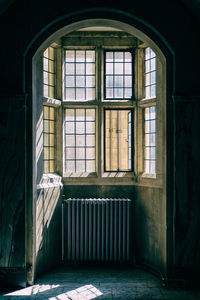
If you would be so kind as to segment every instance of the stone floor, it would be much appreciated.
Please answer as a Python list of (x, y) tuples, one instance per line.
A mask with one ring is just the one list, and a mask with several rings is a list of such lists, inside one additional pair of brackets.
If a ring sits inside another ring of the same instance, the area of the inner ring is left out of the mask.
[(145, 271), (137, 269), (95, 269), (85, 268), (75, 269), (63, 267), (52, 270), (38, 278), (33, 286), (12, 291), (5, 291), (0, 293), (0, 299), (8, 300), (28, 299), (69, 300), (77, 300), (95, 299), (99, 300), (108, 299), (139, 299), (146, 300), (144, 299), (177, 300), (200, 300), (200, 290), (183, 290), (179, 288), (171, 289), (167, 289), (163, 288), (160, 279)]

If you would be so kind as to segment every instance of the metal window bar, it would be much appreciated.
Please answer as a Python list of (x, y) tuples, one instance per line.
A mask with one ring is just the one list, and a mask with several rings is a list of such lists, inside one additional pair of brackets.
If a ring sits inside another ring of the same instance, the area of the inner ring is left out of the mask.
[[(68, 171), (66, 166), (67, 162), (71, 161), (74, 162), (75, 169), (75, 173), (78, 172), (77, 167), (77, 162), (83, 161), (84, 163), (84, 168), (83, 172), (87, 172), (88, 170), (87, 166), (87, 162), (92, 161), (94, 162), (94, 166), (95, 166), (96, 158), (96, 118), (95, 116), (93, 120), (87, 120), (86, 116), (87, 110), (87, 108), (74, 108), (74, 121), (68, 121), (66, 117), (65, 118), (65, 172), (71, 172), (69, 171)], [(80, 122), (84, 122), (84, 132), (82, 133), (77, 133), (76, 128), (76, 124)], [(74, 148), (74, 158), (72, 159), (67, 158), (66, 151), (67, 148)], [(74, 123), (74, 133), (71, 133), (67, 132), (66, 134), (66, 127), (68, 122)], [(77, 110), (79, 110), (80, 109), (84, 111), (84, 119), (78, 121), (77, 118)], [(88, 133), (86, 127), (87, 127), (87, 123), (94, 123), (94, 130), (92, 133)], [(74, 138), (74, 146), (71, 146), (67, 145), (67, 136), (73, 136)], [(77, 143), (77, 136), (83, 136), (85, 142), (83, 147), (83, 145), (79, 146)], [(83, 149), (84, 153), (84, 158), (80, 159), (77, 158), (77, 149)], [(90, 159), (91, 158), (87, 158), (87, 150), (90, 149), (94, 149), (94, 158)], [(87, 141), (87, 136), (93, 136), (94, 138), (94, 145), (92, 145), (88, 146)], [(94, 116), (96, 115), (95, 110), (94, 108)]]

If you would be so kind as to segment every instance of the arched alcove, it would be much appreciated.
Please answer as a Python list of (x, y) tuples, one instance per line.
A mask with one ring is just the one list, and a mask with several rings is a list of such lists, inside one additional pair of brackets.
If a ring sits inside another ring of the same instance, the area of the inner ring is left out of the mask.
[[(32, 66), (27, 65), (27, 91), (29, 95), (30, 113), (27, 119), (29, 132), (27, 132), (28, 144), (32, 149), (27, 155), (28, 169), (28, 177), (26, 199), (27, 203), (26, 242), (26, 263), (32, 266), (28, 275), (28, 281), (32, 282), (37, 274), (47, 269), (52, 265), (61, 261), (61, 225), (60, 221), (61, 213), (61, 200), (63, 176), (61, 171), (57, 177), (43, 177), (42, 165), (39, 159), (42, 150), (37, 147), (43, 144), (41, 140), (42, 134), (41, 130), (43, 100), (42, 89), (42, 59), (43, 53), (52, 43), (73, 32), (90, 27), (113, 28), (127, 33), (144, 43), (145, 47), (150, 47), (156, 54), (158, 60), (159, 100), (156, 104), (158, 108), (158, 117), (157, 126), (159, 133), (157, 138), (159, 142), (157, 157), (159, 161), (158, 165), (159, 171), (156, 177), (143, 177), (138, 159), (140, 150), (137, 149), (134, 160), (137, 160), (133, 178), (129, 182), (123, 181), (115, 182), (115, 186), (128, 197), (132, 194), (134, 202), (134, 243), (133, 264), (143, 265), (162, 273), (170, 272), (173, 264), (173, 178), (172, 174), (173, 160), (173, 144), (168, 148), (167, 139), (171, 134), (173, 124), (167, 124), (168, 117), (173, 111), (171, 97), (173, 84), (171, 57), (170, 50), (161, 36), (148, 25), (132, 16), (128, 16), (120, 12), (102, 10), (82, 12), (72, 16), (66, 16), (47, 27), (35, 40), (27, 51), (27, 62), (31, 60)], [(104, 197), (107, 192), (110, 198), (119, 191), (110, 189), (112, 182), (106, 183), (96, 181), (91, 187), (92, 193), (100, 197)], [(64, 179), (64, 192), (74, 197), (73, 191), (75, 187), (78, 194), (84, 189), (84, 184), (88, 188), (86, 183), (67, 183)], [(137, 117), (143, 114), (147, 101), (140, 105), (136, 104), (133, 109), (137, 109)], [(51, 196), (47, 204), (45, 199), (49, 191), (44, 191), (44, 185), (49, 188)], [(137, 130), (137, 144), (141, 134)], [(49, 204), (51, 209), (47, 212)], [(42, 219), (38, 221), (42, 213)], [(39, 227), (36, 222), (40, 222)], [(57, 254), (55, 253), (57, 244)], [(55, 261), (51, 261), (54, 256)], [(30, 139), (30, 130), (32, 135)]]

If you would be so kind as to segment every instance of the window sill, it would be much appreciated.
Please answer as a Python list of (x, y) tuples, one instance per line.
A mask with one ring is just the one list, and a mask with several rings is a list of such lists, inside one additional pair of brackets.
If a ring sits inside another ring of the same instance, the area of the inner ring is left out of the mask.
[(146, 178), (149, 179), (147, 178), (152, 179), (156, 179), (157, 178), (156, 174), (144, 173), (140, 176), (143, 178)]

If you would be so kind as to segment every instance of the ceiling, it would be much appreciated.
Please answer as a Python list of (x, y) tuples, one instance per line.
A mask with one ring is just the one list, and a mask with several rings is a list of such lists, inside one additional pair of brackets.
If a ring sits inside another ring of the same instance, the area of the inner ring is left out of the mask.
[[(184, 3), (189, 9), (193, 11), (193, 13), (200, 17), (200, 0), (176, 0), (176, 1)], [(16, 0), (0, 0), (0, 15), (2, 15), (6, 10), (13, 2), (18, 1)]]

